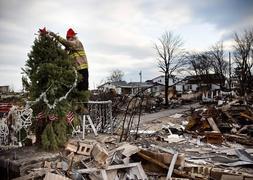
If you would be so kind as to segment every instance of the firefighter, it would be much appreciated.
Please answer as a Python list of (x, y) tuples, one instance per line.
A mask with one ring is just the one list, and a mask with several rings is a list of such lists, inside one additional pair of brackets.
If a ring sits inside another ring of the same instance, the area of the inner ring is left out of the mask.
[(77, 89), (80, 91), (84, 91), (88, 90), (89, 83), (88, 78), (89, 78), (88, 67), (87, 57), (86, 56), (85, 51), (82, 44), (79, 40), (76, 35), (77, 33), (71, 28), (69, 28), (66, 35), (66, 39), (63, 38), (57, 35), (53, 32), (52, 31), (48, 31), (48, 34), (53, 37), (57, 40), (63, 45), (64, 45), (69, 55), (75, 62), (76, 67), (78, 71), (82, 76), (82, 80), (77, 84)]

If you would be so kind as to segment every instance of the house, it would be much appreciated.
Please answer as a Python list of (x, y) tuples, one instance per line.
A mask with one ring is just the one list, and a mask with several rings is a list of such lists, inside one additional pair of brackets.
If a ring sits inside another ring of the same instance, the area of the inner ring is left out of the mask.
[(127, 83), (126, 81), (119, 81), (115, 82), (108, 82), (103, 84), (99, 86), (98, 85), (98, 90), (105, 92), (107, 92), (111, 90), (114, 90), (117, 94), (134, 95), (138, 92), (142, 90), (146, 89), (146, 92), (151, 92), (151, 89), (148, 89), (154, 84), (147, 82), (131, 82)]
[(217, 90), (221, 89), (220, 85), (225, 85), (225, 77), (220, 78), (222, 77), (221, 76), (217, 74), (205, 74), (203, 75), (188, 76), (183, 80), (185, 81), (185, 85), (183, 88), (184, 91), (188, 91), (189, 90), (193, 91), (197, 91), (205, 89)]
[[(159, 76), (147, 81), (148, 82), (150, 82), (154, 84), (154, 83), (158, 83), (159, 85), (153, 87), (152, 90), (153, 93), (158, 94), (165, 91), (165, 77), (166, 76), (163, 75)], [(173, 77), (174, 78), (169, 78), (169, 86), (173, 86), (174, 89), (178, 92), (182, 92), (183, 90), (183, 82), (179, 82), (180, 80), (179, 78)]]
[[(126, 81), (110, 82), (105, 83), (97, 87), (99, 91), (107, 92), (111, 90), (113, 90), (118, 94), (133, 95), (137, 93), (138, 91), (146, 89), (145, 92), (155, 93), (153, 94), (158, 95), (164, 93), (165, 87), (165, 80), (164, 75), (161, 75), (145, 82), (131, 82), (127, 83)], [(178, 92), (182, 92), (183, 90), (183, 81), (182, 83), (179, 79), (174, 77), (175, 78), (169, 78), (169, 86), (171, 87)]]
[(9, 86), (0, 86), (0, 93), (6, 93), (10, 92)]
[(152, 92), (152, 89), (153, 83), (147, 82), (130, 82), (126, 85), (122, 85), (121, 87), (122, 91), (122, 94), (129, 95), (134, 95), (138, 93), (140, 91), (145, 90), (147, 92)]
[(121, 86), (123, 86), (127, 85), (127, 82), (125, 81), (117, 81), (115, 82), (107, 82), (99, 86), (98, 85), (98, 90), (104, 92), (110, 92), (108, 91), (113, 90), (118, 94), (122, 94), (122, 90)]
[(184, 84), (183, 89), (184, 93), (186, 91), (196, 92), (201, 91), (202, 93), (202, 97), (205, 98), (209, 98), (214, 99), (212, 98), (216, 95), (218, 96), (220, 93), (222, 88), (220, 87), (225, 85), (225, 78), (223, 75), (222, 77), (218, 74), (205, 74), (203, 75), (188, 76), (184, 79), (185, 83), (185, 86)]

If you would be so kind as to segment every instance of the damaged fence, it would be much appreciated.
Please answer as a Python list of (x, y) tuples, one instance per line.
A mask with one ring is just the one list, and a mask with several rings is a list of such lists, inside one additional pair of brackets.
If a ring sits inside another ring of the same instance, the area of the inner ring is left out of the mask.
[(108, 100), (110, 101), (90, 101), (87, 103), (88, 105), (89, 114), (98, 132), (107, 133), (113, 133), (114, 127), (115, 126), (114, 122), (112, 118), (112, 101)]

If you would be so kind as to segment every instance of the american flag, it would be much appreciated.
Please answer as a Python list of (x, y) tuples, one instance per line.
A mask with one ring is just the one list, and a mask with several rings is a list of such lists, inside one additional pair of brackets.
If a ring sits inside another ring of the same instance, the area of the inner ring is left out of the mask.
[(58, 120), (58, 116), (57, 116), (53, 114), (52, 114), (48, 116), (49, 120), (52, 121)]
[(67, 122), (70, 124), (74, 119), (74, 113), (71, 111), (70, 110), (67, 114), (66, 119), (67, 117)]
[(37, 114), (36, 118), (37, 120), (41, 120), (41, 119), (45, 118), (45, 116), (44, 112), (41, 112)]

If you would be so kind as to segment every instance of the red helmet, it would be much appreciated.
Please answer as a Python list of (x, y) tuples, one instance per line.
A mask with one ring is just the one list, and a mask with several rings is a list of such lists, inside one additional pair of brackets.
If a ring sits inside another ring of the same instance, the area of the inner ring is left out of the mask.
[(69, 28), (66, 35), (67, 38), (71, 38), (77, 34), (77, 32), (76, 34), (72, 28)]

